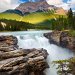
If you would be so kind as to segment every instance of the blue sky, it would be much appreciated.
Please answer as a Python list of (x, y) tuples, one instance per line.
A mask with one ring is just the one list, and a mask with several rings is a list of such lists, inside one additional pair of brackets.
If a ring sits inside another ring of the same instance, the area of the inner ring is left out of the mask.
[(29, 1), (27, 0), (21, 0), (19, 1), (24, 2)]
[[(23, 2), (24, 2), (29, 0), (19, 0)], [(67, 2), (67, 0), (62, 0), (65, 2)]]
[(63, 0), (63, 2), (67, 2), (67, 0)]
[(19, 0), (22, 1), (27, 1), (25, 0)]
[[(29, 0), (0, 0), (0, 12), (2, 12), (9, 9), (13, 9), (17, 7), (17, 5), (18, 7), (20, 3), (27, 2)], [(75, 9), (75, 0), (46, 0), (48, 4), (58, 6), (56, 7), (61, 7), (65, 9), (66, 10), (67, 10), (71, 7), (74, 11)], [(33, 0), (35, 1), (37, 0)]]

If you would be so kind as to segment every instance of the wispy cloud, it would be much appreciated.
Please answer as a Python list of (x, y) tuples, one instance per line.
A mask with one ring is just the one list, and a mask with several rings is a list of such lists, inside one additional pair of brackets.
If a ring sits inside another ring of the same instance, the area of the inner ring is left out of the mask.
[(70, 8), (74, 9), (75, 7), (75, 0), (64, 0), (66, 1), (62, 0), (47, 0), (48, 3), (54, 5), (58, 6), (56, 7), (61, 7), (65, 9), (66, 10), (68, 10)]
[(75, 8), (75, 0), (68, 0), (67, 2), (70, 6), (71, 8)]
[(58, 5), (63, 3), (63, 1), (61, 0), (45, 0), (49, 3), (47, 4), (54, 5)]
[(20, 1), (19, 3), (19, 0), (0, 0), (0, 12), (2, 12), (8, 9), (12, 9), (19, 5)]

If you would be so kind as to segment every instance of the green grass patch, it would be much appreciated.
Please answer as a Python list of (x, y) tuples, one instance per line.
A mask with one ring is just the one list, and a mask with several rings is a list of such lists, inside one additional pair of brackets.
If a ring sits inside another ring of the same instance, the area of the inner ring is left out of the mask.
[(9, 13), (0, 13), (0, 19), (8, 19), (15, 20), (19, 21), (21, 17), (20, 15), (12, 13), (13, 14)]
[(23, 17), (22, 21), (27, 22), (34, 24), (40, 23), (46, 20), (53, 19), (54, 17), (54, 19), (58, 17), (59, 16), (55, 14), (51, 14), (47, 12), (39, 12), (41, 13), (35, 12), (37, 13), (32, 13), (28, 15)]
[(27, 22), (34, 24), (37, 24), (45, 21), (46, 20), (54, 19), (59, 17), (60, 16), (56, 14), (52, 14), (49, 12), (34, 12), (36, 13), (31, 13), (27, 15), (22, 16), (17, 14), (11, 13), (0, 13), (0, 19), (8, 19), (20, 21)]

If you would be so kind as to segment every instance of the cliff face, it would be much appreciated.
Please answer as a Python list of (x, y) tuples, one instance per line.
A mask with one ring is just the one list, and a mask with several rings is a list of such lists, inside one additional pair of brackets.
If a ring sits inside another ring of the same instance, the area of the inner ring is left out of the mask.
[(17, 38), (13, 36), (0, 36), (0, 75), (44, 75), (43, 71), (47, 68), (48, 68), (48, 63), (47, 65), (46, 59), (48, 54), (46, 50), (42, 49), (22, 49), (21, 47), (21, 49), (17, 46), (17, 42), (18, 42)]
[(61, 46), (67, 48), (74, 50), (75, 50), (75, 37), (68, 35), (70, 34), (66, 31), (55, 31), (51, 33), (45, 33), (44, 36), (48, 38), (50, 42), (51, 43)]

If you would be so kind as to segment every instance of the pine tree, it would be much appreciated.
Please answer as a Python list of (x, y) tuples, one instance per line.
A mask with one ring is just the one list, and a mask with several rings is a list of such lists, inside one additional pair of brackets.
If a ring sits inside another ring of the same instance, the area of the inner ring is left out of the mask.
[(71, 29), (73, 28), (73, 13), (71, 7), (68, 12), (68, 28)]

